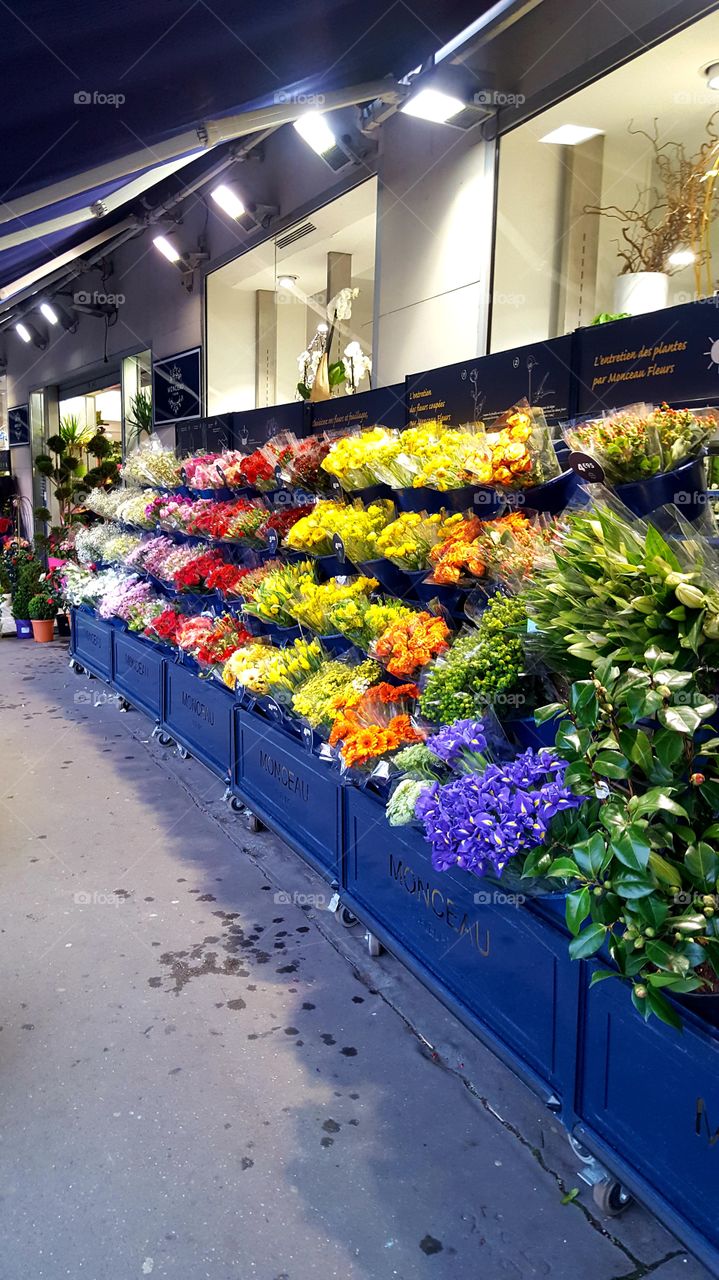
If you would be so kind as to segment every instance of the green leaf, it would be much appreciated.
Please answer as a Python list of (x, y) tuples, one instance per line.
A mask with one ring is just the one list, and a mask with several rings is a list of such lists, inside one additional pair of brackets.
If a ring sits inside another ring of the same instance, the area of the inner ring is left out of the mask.
[(653, 525), (649, 523), (645, 539), (645, 557), (647, 565), (657, 558), (664, 561), (675, 571), (679, 571), (681, 567), (679, 560), (670, 545)]
[(654, 892), (656, 887), (653, 881), (649, 876), (633, 871), (626, 870), (618, 873), (612, 877), (612, 886), (620, 897), (631, 900), (644, 897)]
[(664, 728), (654, 735), (652, 744), (660, 763), (669, 770), (683, 755), (684, 745), (676, 733)]
[(573, 879), (577, 877), (579, 873), (579, 869), (576, 863), (571, 859), (567, 857), (560, 857), (555, 859), (543, 874), (549, 877), (568, 879)]
[(706, 889), (713, 889), (719, 875), (719, 857), (710, 844), (700, 840), (696, 845), (690, 846), (685, 855), (684, 862), (693, 877)]
[(701, 723), (701, 718), (694, 708), (687, 705), (662, 707), (658, 712), (658, 719), (665, 727), (677, 733), (692, 737)]
[(576, 937), (572, 939), (569, 945), (569, 951), (571, 958), (576, 960), (586, 958), (596, 953), (602, 947), (607, 931), (606, 927), (597, 923), (592, 923)]
[(664, 789), (655, 787), (646, 792), (643, 796), (632, 798), (628, 803), (628, 808), (634, 818), (649, 814), (654, 814), (659, 811), (671, 813), (678, 817), (689, 818), (686, 810)]
[(647, 777), (651, 774), (654, 762), (652, 747), (647, 734), (641, 729), (623, 730), (620, 736), (621, 747), (625, 754), (634, 764), (638, 765)]
[(637, 901), (635, 905), (637, 913), (645, 927), (648, 926), (658, 930), (662, 927), (669, 913), (668, 905), (655, 896), (648, 896)]
[(571, 1203), (579, 1196), (579, 1188), (573, 1188), (562, 1197), (560, 1203), (564, 1205)]
[(589, 914), (591, 902), (589, 891), (586, 887), (582, 888), (571, 893), (567, 896), (565, 914), (568, 927), (571, 933), (576, 937), (580, 930), (582, 924)]
[(602, 750), (597, 752), (592, 762), (593, 771), (603, 777), (614, 779), (621, 779), (626, 778), (630, 770), (627, 758), (617, 751), (607, 750)]
[(592, 974), (590, 981), (590, 988), (596, 985), (600, 982), (612, 978), (617, 978), (620, 976), (615, 970), (597, 969)]
[(339, 360), (330, 364), (328, 368), (328, 381), (330, 387), (335, 387), (340, 385), (346, 380), (346, 371), (343, 361)]
[(649, 1010), (663, 1022), (673, 1028), (682, 1031), (683, 1027), (679, 1014), (660, 992), (653, 987), (648, 986), (646, 999)]
[(536, 709), (534, 713), (534, 717), (536, 725), (541, 725), (566, 710), (566, 704), (559, 702), (553, 702)]
[(619, 835), (612, 838), (610, 845), (611, 852), (625, 867), (635, 871), (643, 871), (648, 867), (650, 852), (650, 846), (644, 835), (643, 829), (633, 824)]
[(600, 832), (594, 832), (589, 838), (574, 845), (572, 851), (575, 860), (586, 875), (596, 879), (600, 874), (609, 861), (606, 840)]
[(660, 882), (673, 888), (681, 888), (682, 882), (681, 876), (678, 870), (674, 865), (654, 851), (650, 854), (649, 863), (649, 867)]
[(308, 401), (310, 394), (310, 388), (305, 384), (301, 382), (297, 382), (296, 388), (301, 398)]

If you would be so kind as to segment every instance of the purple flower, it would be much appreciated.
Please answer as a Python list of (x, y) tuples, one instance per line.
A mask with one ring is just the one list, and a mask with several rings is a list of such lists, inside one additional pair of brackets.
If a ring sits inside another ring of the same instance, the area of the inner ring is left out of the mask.
[(561, 811), (579, 806), (584, 801), (572, 793), (564, 782), (565, 763), (544, 750), (538, 753), (530, 749), (506, 764), (488, 764), (481, 774), (466, 774), (443, 786), (436, 783), (418, 798), (416, 815), (423, 822), (426, 836), (432, 846), (432, 862), (436, 870), (442, 871), (457, 865), (479, 876), (489, 873), (501, 874), (508, 861), (544, 842), (552, 819)]
[(463, 763), (467, 757), (479, 764), (478, 759), (487, 748), (487, 741), (482, 720), (464, 719), (442, 727), (438, 732), (428, 739), (426, 745), (431, 752), (451, 768)]

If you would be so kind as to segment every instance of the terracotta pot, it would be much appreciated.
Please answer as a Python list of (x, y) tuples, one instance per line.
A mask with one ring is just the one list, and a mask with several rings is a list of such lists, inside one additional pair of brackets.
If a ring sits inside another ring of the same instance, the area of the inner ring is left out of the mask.
[(32, 619), (32, 625), (33, 635), (36, 642), (49, 642), (53, 640), (54, 636), (54, 619)]

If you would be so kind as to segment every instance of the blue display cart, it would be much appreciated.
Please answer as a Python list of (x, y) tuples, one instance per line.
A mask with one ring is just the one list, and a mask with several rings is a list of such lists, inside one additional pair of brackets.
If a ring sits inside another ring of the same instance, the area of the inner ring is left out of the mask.
[(163, 718), (164, 688), (164, 660), (162, 652), (157, 646), (130, 633), (115, 630), (113, 634), (114, 656), (114, 686), (129, 704), (144, 712), (158, 724)]
[(71, 655), (73, 660), (91, 674), (109, 682), (113, 680), (113, 629), (109, 623), (100, 619), (93, 613), (88, 611), (73, 609), (71, 617)]
[(164, 703), (162, 721), (162, 730), (216, 775), (229, 783), (232, 769), (234, 695), (214, 680), (202, 678), (188, 667), (177, 662), (165, 661)]

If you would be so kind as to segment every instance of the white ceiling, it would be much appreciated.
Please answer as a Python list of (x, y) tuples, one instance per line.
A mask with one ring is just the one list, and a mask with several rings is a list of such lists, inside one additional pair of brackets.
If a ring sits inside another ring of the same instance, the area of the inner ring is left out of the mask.
[[(212, 274), (212, 283), (244, 291), (276, 289), (276, 277), (284, 274), (297, 276), (296, 288), (298, 293), (308, 295), (326, 290), (327, 252), (351, 253), (353, 279), (373, 279), (374, 271), (377, 181), (372, 178), (332, 202), (313, 212), (296, 226), (309, 222), (317, 229), (283, 250), (276, 250), (274, 238), (265, 242)], [(281, 233), (281, 238), (293, 232), (291, 226)]]

